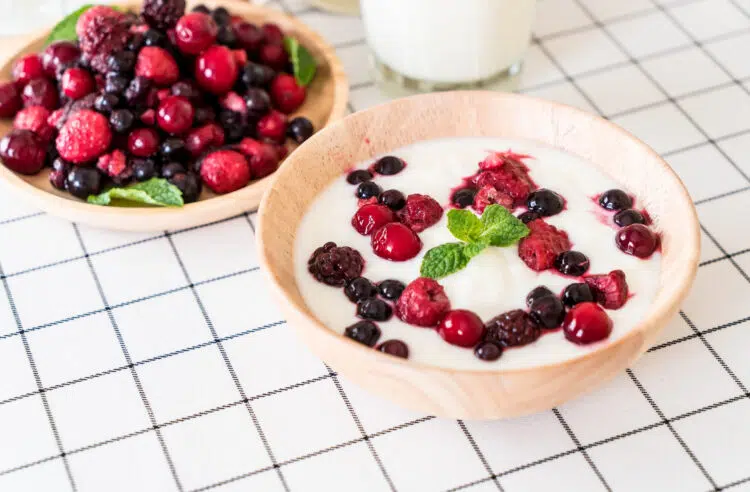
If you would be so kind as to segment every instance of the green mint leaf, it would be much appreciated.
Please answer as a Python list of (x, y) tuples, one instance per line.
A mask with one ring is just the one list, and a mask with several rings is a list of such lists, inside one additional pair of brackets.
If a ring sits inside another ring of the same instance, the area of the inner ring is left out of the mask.
[(99, 205), (108, 205), (113, 204), (113, 200), (119, 200), (157, 206), (175, 206), (179, 207), (184, 205), (181, 190), (163, 178), (152, 178), (147, 181), (126, 187), (114, 187), (98, 195), (91, 195), (87, 198), (88, 203)]
[(289, 55), (292, 63), (294, 75), (296, 80), (300, 85), (305, 86), (311, 83), (316, 73), (316, 62), (311, 53), (294, 38), (286, 36), (283, 41), (285, 49)]
[(79, 17), (87, 10), (94, 5), (87, 4), (74, 11), (64, 18), (54, 26), (45, 43), (46, 46), (53, 42), (62, 40), (69, 41), (73, 41), (77, 40), (76, 25)]
[(483, 230), (477, 239), (481, 243), (493, 246), (505, 247), (513, 244), (529, 234), (529, 229), (523, 222), (511, 214), (506, 208), (496, 204), (487, 207), (484, 211), (480, 220), (483, 226)]
[(447, 226), (452, 235), (458, 239), (468, 243), (476, 242), (484, 227), (482, 222), (473, 212), (466, 210), (453, 209), (448, 211), (447, 216)]
[(420, 269), (420, 276), (436, 279), (444, 277), (461, 270), (466, 267), (470, 260), (486, 247), (482, 244), (448, 243), (433, 248), (428, 251), (423, 259)]

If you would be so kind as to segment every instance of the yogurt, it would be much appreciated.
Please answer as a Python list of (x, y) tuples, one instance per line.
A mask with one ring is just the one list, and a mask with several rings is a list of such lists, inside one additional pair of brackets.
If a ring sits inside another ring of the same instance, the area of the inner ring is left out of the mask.
[[(400, 339), (409, 346), (409, 359), (421, 363), (456, 369), (521, 368), (564, 361), (622, 337), (645, 315), (658, 290), (661, 257), (658, 251), (646, 260), (627, 255), (615, 246), (616, 227), (612, 222), (612, 213), (604, 211), (592, 198), (607, 190), (620, 187), (613, 179), (581, 158), (531, 141), (471, 137), (427, 140), (389, 152), (407, 162), (406, 168), (394, 176), (375, 176), (375, 182), (385, 190), (396, 189), (406, 194), (418, 193), (430, 195), (449, 210), (452, 189), (462, 184), (462, 178), (475, 174), (478, 165), (490, 152), (509, 150), (534, 157), (524, 161), (537, 186), (553, 190), (566, 198), (566, 210), (556, 215), (544, 218), (546, 222), (567, 232), (574, 249), (587, 255), (590, 261), (589, 274), (605, 274), (618, 268), (625, 273), (631, 296), (622, 308), (607, 311), (615, 326), (608, 340), (585, 346), (576, 345), (566, 340), (559, 330), (546, 333), (529, 345), (505, 350), (498, 361), (488, 362), (477, 359), (472, 350), (448, 344), (434, 330), (406, 324), (394, 316), (388, 321), (377, 323), (382, 331), (381, 341)], [(376, 283), (386, 279), (397, 279), (407, 284), (418, 277), (422, 258), (430, 248), (456, 240), (447, 229), (445, 213), (440, 221), (419, 234), (424, 246), (418, 256), (405, 262), (386, 261), (373, 253), (369, 237), (357, 234), (350, 220), (359, 207), (354, 190), (343, 175), (334, 180), (313, 202), (300, 223), (295, 240), (295, 275), (302, 296), (312, 313), (325, 325), (338, 333), (357, 321), (356, 306), (347, 299), (341, 288), (334, 288), (316, 281), (307, 270), (307, 261), (314, 250), (329, 241), (358, 250), (366, 261), (363, 276)], [(515, 245), (507, 248), (490, 247), (471, 260), (466, 268), (439, 280), (450, 300), (452, 309), (469, 309), (486, 321), (506, 311), (526, 308), (525, 297), (535, 286), (544, 285), (556, 293), (577, 281), (554, 270), (534, 272), (520, 259)], [(367, 169), (373, 160), (356, 165), (357, 169)]]

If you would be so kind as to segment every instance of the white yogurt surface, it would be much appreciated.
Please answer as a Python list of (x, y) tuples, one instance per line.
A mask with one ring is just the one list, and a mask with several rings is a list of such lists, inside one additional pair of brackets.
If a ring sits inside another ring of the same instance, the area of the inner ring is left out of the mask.
[[(567, 200), (567, 209), (557, 215), (546, 218), (547, 222), (566, 231), (575, 250), (583, 252), (590, 260), (589, 274), (607, 273), (618, 268), (625, 272), (631, 296), (620, 310), (606, 310), (615, 325), (609, 340), (598, 343), (609, 343), (623, 336), (644, 316), (658, 289), (661, 255), (656, 253), (646, 261), (623, 253), (614, 244), (615, 229), (611, 222), (611, 213), (606, 213), (610, 226), (600, 221), (604, 211), (590, 198), (619, 185), (613, 179), (578, 157), (534, 142), (493, 138), (454, 138), (424, 141), (389, 152), (405, 160), (408, 164), (404, 170), (394, 176), (376, 176), (375, 181), (384, 189), (398, 189), (405, 194), (420, 193), (432, 196), (448, 210), (452, 188), (461, 185), (462, 179), (477, 172), (479, 163), (492, 151), (511, 151), (534, 156), (524, 161), (537, 185), (558, 192)], [(356, 187), (346, 182), (346, 175), (342, 175), (329, 185), (316, 199), (301, 221), (295, 241), (295, 273), (301, 294), (314, 315), (330, 329), (343, 334), (345, 328), (359, 320), (356, 315), (356, 305), (348, 300), (342, 290), (318, 282), (307, 270), (307, 261), (314, 250), (329, 241), (357, 249), (366, 261), (364, 276), (375, 282), (391, 278), (407, 283), (418, 277), (422, 258), (429, 249), (444, 243), (457, 241), (447, 229), (445, 213), (441, 221), (419, 234), (424, 246), (417, 258), (404, 262), (391, 262), (376, 256), (370, 245), (370, 237), (359, 235), (351, 225), (351, 219), (357, 209)], [(465, 269), (439, 280), (444, 287), (454, 309), (470, 309), (486, 321), (497, 315), (513, 309), (526, 309), (525, 297), (534, 286), (545, 285), (557, 294), (574, 281), (553, 270), (538, 273), (527, 267), (519, 257), (516, 245), (505, 248), (489, 247), (472, 260)], [(495, 363), (478, 360), (471, 350), (447, 344), (434, 329), (411, 326), (393, 316), (388, 322), (377, 322), (382, 331), (381, 342), (391, 339), (402, 339), (409, 347), (410, 359), (422, 363), (460, 369), (520, 368), (562, 361), (596, 348), (598, 344), (579, 346), (567, 341), (561, 331), (545, 334), (532, 344), (508, 350)], [(355, 168), (368, 168), (374, 160), (358, 164)]]

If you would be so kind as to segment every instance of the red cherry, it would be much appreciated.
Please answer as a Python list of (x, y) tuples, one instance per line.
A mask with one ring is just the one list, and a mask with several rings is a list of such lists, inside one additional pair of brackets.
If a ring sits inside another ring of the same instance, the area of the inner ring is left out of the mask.
[(281, 111), (288, 114), (293, 112), (301, 106), (305, 99), (306, 95), (306, 91), (305, 87), (298, 84), (294, 76), (282, 73), (275, 77), (271, 85), (271, 94), (274, 105)]
[(214, 45), (209, 48), (199, 55), (196, 61), (195, 77), (200, 87), (209, 92), (219, 95), (226, 93), (233, 87), (238, 75), (238, 69), (234, 55), (230, 49), (224, 46)]
[(157, 121), (160, 128), (171, 134), (181, 134), (188, 131), (192, 126), (194, 114), (194, 108), (187, 99), (179, 96), (167, 96), (159, 105), (157, 113)]
[(285, 142), (287, 125), (286, 116), (280, 112), (272, 110), (258, 121), (256, 128), (258, 135), (263, 138), (276, 143), (281, 143)]
[(283, 46), (279, 44), (264, 44), (260, 50), (260, 59), (262, 63), (269, 66), (275, 70), (280, 71), (286, 68), (289, 61), (288, 55)]
[(93, 92), (95, 85), (94, 79), (88, 71), (80, 68), (69, 68), (64, 72), (61, 83), (62, 92), (71, 99), (76, 100), (81, 98)]
[(41, 170), (44, 165), (46, 154), (46, 145), (42, 139), (29, 130), (22, 130), (16, 129), (4, 136), (0, 142), (0, 157), (7, 168), (19, 173), (30, 175), (35, 174)]
[(362, 235), (368, 235), (379, 228), (388, 223), (396, 221), (395, 215), (391, 209), (383, 205), (375, 204), (368, 204), (359, 208), (353, 217), (351, 222), (353, 227)]
[(484, 324), (480, 318), (473, 312), (466, 310), (459, 309), (448, 312), (438, 325), (437, 330), (440, 336), (448, 343), (462, 347), (472, 347), (478, 343), (482, 337), (484, 332)]
[(382, 258), (394, 261), (405, 261), (415, 257), (420, 251), (422, 247), (422, 243), (418, 236), (409, 228), (401, 223), (391, 222), (376, 230), (371, 239), (371, 243), (374, 253), (378, 256)]
[(0, 118), (9, 118), (14, 116), (22, 108), (22, 101), (19, 93), (14, 83), (10, 82), (0, 83)]
[(259, 179), (269, 175), (276, 171), (281, 157), (277, 149), (271, 144), (260, 142), (251, 138), (244, 138), (238, 145), (238, 149), (247, 157), (253, 179)]
[(23, 87), (30, 81), (37, 78), (44, 77), (45, 74), (42, 62), (37, 54), (29, 54), (17, 60), (14, 64), (12, 70), (12, 74), (13, 80), (17, 83), (18, 87)]
[(192, 155), (196, 157), (212, 146), (220, 146), (224, 144), (224, 133), (222, 128), (217, 124), (213, 122), (192, 130), (185, 139), (185, 146)]
[(567, 314), (563, 323), (563, 329), (566, 339), (577, 344), (587, 344), (599, 341), (607, 338), (611, 333), (613, 324), (606, 312), (597, 304), (593, 302), (585, 302), (575, 305)]
[(154, 129), (148, 128), (140, 128), (132, 131), (128, 137), (128, 149), (131, 154), (138, 157), (149, 157), (155, 153), (159, 144), (159, 138), (158, 134)]
[(196, 55), (213, 44), (216, 39), (218, 31), (218, 27), (214, 20), (209, 15), (199, 12), (194, 12), (185, 15), (178, 20), (175, 30), (176, 43), (179, 49), (184, 53), (191, 55)]
[(232, 25), (239, 46), (246, 51), (255, 52), (259, 49), (264, 39), (264, 34), (262, 30), (253, 24), (244, 21)]
[(262, 25), (262, 30), (264, 37), (265, 43), (278, 45), (282, 44), (284, 35), (282, 30), (277, 24), (271, 23), (267, 23)]
[(654, 252), (658, 244), (658, 238), (648, 227), (642, 224), (631, 224), (619, 230), (616, 236), (616, 243), (619, 249), (625, 253), (641, 258), (647, 258)]
[(69, 41), (57, 41), (46, 47), (42, 54), (42, 63), (46, 77), (55, 77), (59, 71), (64, 67), (68, 67), (78, 60), (81, 54), (80, 49), (73, 43)]
[(58, 106), (59, 101), (56, 87), (54, 83), (47, 79), (42, 78), (38, 78), (29, 82), (23, 89), (22, 96), (24, 107), (37, 106), (42, 106), (51, 111), (55, 110)]

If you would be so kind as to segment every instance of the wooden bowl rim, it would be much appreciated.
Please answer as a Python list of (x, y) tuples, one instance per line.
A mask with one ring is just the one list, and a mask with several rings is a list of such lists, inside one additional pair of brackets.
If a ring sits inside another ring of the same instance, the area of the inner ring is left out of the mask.
[[(211, 214), (229, 206), (228, 202), (238, 202), (234, 215), (249, 209), (241, 206), (245, 198), (256, 193), (258, 189), (266, 190), (270, 187), (273, 175), (262, 178), (237, 191), (184, 205), (178, 208), (168, 207), (113, 207), (94, 205), (81, 200), (64, 198), (39, 188), (24, 180), (21, 176), (0, 164), (0, 183), (34, 206), (52, 215), (60, 216), (84, 223), (90, 222), (84, 218), (93, 214), (100, 218), (99, 223), (108, 220), (115, 224), (121, 219), (128, 219), (131, 225), (132, 219), (143, 218), (146, 222), (142, 228), (129, 226), (128, 230), (150, 231), (155, 229), (148, 225), (150, 220), (156, 223), (168, 222), (170, 217), (175, 214), (190, 216), (210, 215), (210, 219), (203, 221), (191, 221), (191, 224), (208, 223), (222, 219)], [(320, 54), (330, 68), (334, 88), (331, 109), (324, 127), (339, 119), (346, 113), (349, 93), (349, 83), (341, 61), (336, 54), (335, 50), (322, 36), (292, 15), (271, 8), (233, 0), (205, 1), (207, 5), (226, 5), (241, 10), (240, 16), (256, 14), (272, 22), (282, 19), (284, 23), (293, 25), (296, 32), (301, 32), (315, 44), (316, 51)], [(4, 62), (0, 69), (5, 69), (16, 59), (19, 54), (27, 51), (49, 34), (51, 27), (36, 34)], [(133, 8), (138, 6), (143, 2), (137, 1), (116, 3), (120, 7)], [(287, 159), (285, 159), (274, 174), (281, 172)], [(117, 225), (107, 228), (118, 229)], [(233, 214), (224, 214), (226, 218)]]
[(285, 304), (307, 322), (299, 324), (298, 329), (316, 329), (332, 344), (340, 344), (342, 349), (351, 350), (352, 357), (378, 358), (382, 362), (414, 370), (430, 372), (437, 374), (470, 374), (480, 376), (499, 376), (505, 374), (522, 375), (542, 370), (559, 369), (571, 366), (605, 351), (613, 351), (640, 335), (651, 325), (650, 320), (665, 317), (686, 298), (696, 275), (700, 256), (700, 229), (696, 209), (683, 182), (663, 158), (644, 142), (612, 122), (571, 106), (524, 94), (469, 90), (437, 93), (420, 94), (390, 101), (347, 116), (317, 133), (301, 146), (297, 154), (282, 171), (275, 174), (271, 187), (283, 179), (294, 179), (294, 169), (297, 160), (304, 160), (305, 146), (311, 146), (314, 141), (328, 138), (328, 133), (333, 133), (336, 129), (347, 126), (351, 121), (365, 119), (392, 106), (417, 101), (429, 105), (437, 99), (472, 95), (478, 99), (514, 99), (546, 105), (602, 124), (611, 131), (619, 134), (621, 138), (633, 141), (679, 185), (680, 193), (679, 199), (689, 205), (684, 211), (689, 217), (692, 228), (690, 236), (684, 238), (683, 249), (688, 247), (690, 261), (681, 266), (678, 276), (670, 277), (670, 283), (679, 281), (679, 287), (663, 302), (660, 310), (650, 312), (620, 338), (610, 343), (605, 343), (595, 349), (565, 360), (520, 368), (474, 369), (466, 368), (460, 369), (443, 367), (391, 356), (352, 340), (327, 327), (311, 314), (305, 306), (301, 308), (291, 300), (286, 288), (282, 286), (273, 264), (266, 251), (265, 237), (270, 234), (266, 225), (266, 210), (270, 201), (275, 199), (269, 192), (262, 198), (258, 213), (257, 242), (261, 268), (266, 272), (266, 276)]

